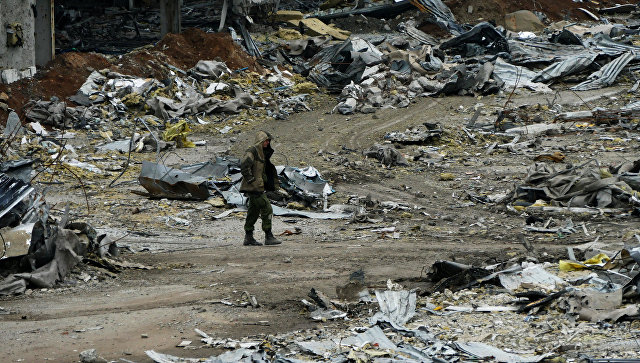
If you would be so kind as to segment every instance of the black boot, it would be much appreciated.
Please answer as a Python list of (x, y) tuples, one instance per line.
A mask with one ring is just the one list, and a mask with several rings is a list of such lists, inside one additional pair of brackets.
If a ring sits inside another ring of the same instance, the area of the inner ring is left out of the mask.
[(272, 230), (269, 230), (265, 231), (265, 245), (278, 245), (282, 243), (282, 242), (275, 238), (275, 237), (271, 231)]
[(261, 246), (262, 244), (255, 239), (253, 235), (253, 231), (247, 231), (244, 239), (243, 245), (248, 246)]

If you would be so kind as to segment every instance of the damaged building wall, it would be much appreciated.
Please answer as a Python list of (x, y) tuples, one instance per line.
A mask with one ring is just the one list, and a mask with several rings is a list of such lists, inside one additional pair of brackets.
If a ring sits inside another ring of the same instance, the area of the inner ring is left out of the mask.
[(0, 4), (0, 83), (11, 83), (21, 78), (31, 76), (35, 71), (35, 42), (34, 15), (32, 7), (35, 7), (35, 0), (3, 0)]

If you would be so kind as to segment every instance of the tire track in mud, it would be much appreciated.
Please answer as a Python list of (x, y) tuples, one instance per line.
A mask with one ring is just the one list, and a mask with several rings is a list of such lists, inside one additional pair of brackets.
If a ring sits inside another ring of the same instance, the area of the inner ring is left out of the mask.
[[(335, 134), (327, 138), (323, 147), (328, 148), (333, 143), (340, 145), (341, 143), (348, 142), (349, 146), (358, 148), (362, 147), (362, 142), (376, 133), (414, 118), (421, 119), (424, 115), (424, 108), (429, 108), (440, 103), (438, 101), (432, 100), (428, 105), (422, 105), (421, 103), (413, 104), (408, 108), (400, 110), (399, 109), (379, 111), (382, 115), (375, 119), (367, 116), (356, 123), (350, 125), (343, 128), (340, 133)], [(404, 114), (398, 117), (391, 115), (402, 111)], [(345, 139), (346, 134), (351, 136)]]

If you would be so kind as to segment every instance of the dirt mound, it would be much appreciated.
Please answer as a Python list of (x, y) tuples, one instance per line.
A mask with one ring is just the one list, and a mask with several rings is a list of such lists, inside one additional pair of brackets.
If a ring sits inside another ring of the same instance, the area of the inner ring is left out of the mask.
[[(504, 15), (519, 10), (528, 10), (542, 12), (552, 21), (557, 21), (566, 19), (579, 20), (591, 20), (583, 11), (578, 8), (585, 9), (597, 15), (597, 8), (612, 6), (618, 3), (630, 3), (627, 1), (618, 1), (604, 0), (596, 4), (592, 2), (575, 2), (571, 0), (546, 0), (524, 1), (509, 0), (505, 1), (491, 0), (448, 0), (444, 2), (452, 11), (459, 22), (468, 23), (477, 23), (479, 18), (489, 21), (494, 21), (500, 25), (504, 25)], [(469, 6), (473, 8), (472, 13), (468, 12)]]
[[(23, 118), (24, 114), (23, 106), (31, 99), (48, 99), (55, 96), (62, 100), (75, 94), (92, 70), (97, 70), (109, 67), (110, 63), (103, 55), (92, 53), (86, 53), (70, 52), (59, 55), (49, 63), (33, 78), (20, 80), (9, 85), (0, 84), (0, 92), (5, 92), (9, 95), (8, 106), (13, 109)], [(0, 123), (4, 124), (8, 115), (0, 109)]]
[[(247, 67), (252, 71), (263, 72), (263, 68), (234, 41), (228, 33), (206, 33), (200, 29), (190, 28), (179, 34), (169, 34), (154, 46), (144, 47), (129, 53), (112, 62), (102, 55), (94, 53), (69, 52), (59, 55), (38, 73), (35, 78), (22, 80), (9, 85), (0, 84), (0, 92), (6, 92), (9, 96), (9, 106), (23, 118), (24, 114), (23, 106), (31, 99), (48, 99), (55, 96), (63, 100), (70, 96), (74, 95), (92, 71), (107, 68), (120, 73), (140, 77), (149, 77), (162, 80), (169, 77), (166, 64), (170, 64), (186, 70), (193, 67), (200, 60), (211, 60), (218, 59), (224, 61), (230, 69), (237, 69)], [(0, 109), (0, 125), (5, 123), (8, 115)]]
[(139, 49), (124, 55), (111, 67), (112, 70), (123, 74), (140, 77), (149, 78), (155, 78), (159, 80), (166, 79), (169, 75), (166, 65), (167, 63), (175, 66), (179, 66), (175, 62), (171, 61), (167, 55), (152, 49), (146, 49)]
[(45, 67), (42, 78), (37, 79), (41, 91), (40, 96), (44, 98), (49, 98), (53, 95), (63, 99), (76, 93), (79, 88), (85, 81), (87, 76), (94, 70), (98, 70), (106, 68), (110, 66), (109, 62), (104, 56), (94, 53), (86, 53), (70, 52), (58, 56)]
[(228, 33), (206, 33), (200, 29), (190, 28), (179, 34), (169, 34), (162, 39), (153, 49), (166, 55), (173, 64), (184, 69), (192, 68), (200, 60), (213, 60), (218, 58), (225, 62), (230, 69), (237, 69), (247, 67), (253, 71), (261, 71), (262, 67), (238, 45), (234, 42)]

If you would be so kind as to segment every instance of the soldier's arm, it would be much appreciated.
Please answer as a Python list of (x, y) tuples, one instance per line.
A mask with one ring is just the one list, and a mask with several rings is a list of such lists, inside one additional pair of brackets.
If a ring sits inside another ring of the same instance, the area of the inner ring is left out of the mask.
[(241, 163), (241, 173), (245, 179), (248, 183), (251, 183), (255, 181), (255, 176), (253, 175), (253, 171), (254, 157), (253, 153), (248, 150), (245, 154), (245, 155)]

